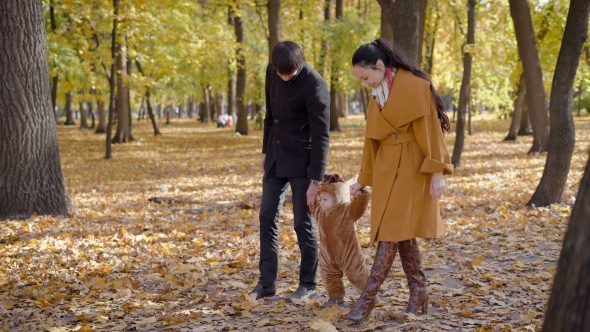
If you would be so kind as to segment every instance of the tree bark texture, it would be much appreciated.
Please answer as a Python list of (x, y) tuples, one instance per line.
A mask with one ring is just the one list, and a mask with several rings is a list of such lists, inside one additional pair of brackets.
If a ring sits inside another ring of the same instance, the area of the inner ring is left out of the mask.
[(162, 135), (160, 131), (158, 122), (156, 117), (154, 113), (151, 101), (151, 96), (150, 92), (149, 87), (146, 87), (146, 101), (147, 111), (149, 116), (152, 123), (153, 128), (154, 132), (154, 136)]
[[(330, 108), (330, 118), (329, 131), (341, 131), (339, 126), (340, 108), (340, 104), (339, 93), (337, 90), (338, 83), (337, 70), (333, 61), (331, 70), (330, 87), (330, 95), (331, 99)], [(336, 19), (337, 21), (342, 19), (342, 0), (336, 0)]]
[(109, 77), (110, 95), (107, 123), (106, 136), (106, 152), (105, 159), (111, 159), (112, 139), (112, 131), (116, 102), (115, 87), (117, 50), (118, 16), (121, 0), (113, 0), (114, 17), (113, 18), (113, 26), (111, 34), (111, 55), (113, 62), (111, 66), (111, 72)]
[(335, 14), (337, 19), (342, 18), (343, 14), (343, 0), (335, 0), (336, 2), (335, 10)]
[(268, 7), (268, 14), (269, 36), (268, 40), (269, 46), (269, 61), (270, 63), (272, 50), (281, 40), (280, 23), (280, 8), (281, 0), (268, 0), (267, 9)]
[(5, 0), (0, 3), (0, 66), (0, 131), (0, 220), (11, 219), (29, 218), (32, 214), (67, 215), (70, 204), (65, 185), (60, 162), (60, 156), (51, 100), (48, 68), (45, 41), (45, 26), (42, 1), (24, 0)]
[[(237, 61), (238, 67), (236, 83), (236, 97), (237, 109), (236, 132), (242, 135), (248, 135), (248, 112), (245, 99), (246, 95), (246, 60), (243, 54), (242, 46), (244, 42), (244, 29), (243, 16), (235, 17), (235, 30), (236, 40), (239, 46), (236, 51)], [(269, 4), (274, 1), (280, 4), (279, 0), (269, 0)], [(278, 19), (277, 21), (277, 27), (278, 25)]]
[(210, 102), (210, 91), (209, 86), (203, 87), (204, 99), (202, 110), (202, 113), (200, 121), (203, 123), (208, 123), (210, 120), (211, 115)]
[[(328, 60), (329, 46), (327, 38), (324, 36), (322, 36), (322, 42), (321, 46), (319, 64), (320, 62), (320, 69), (319, 73), (325, 78), (327, 77), (328, 65)], [(324, 24), (328, 24), (331, 19), (331, 15), (333, 0), (325, 0), (324, 5)]]
[(57, 104), (57, 95), (58, 79), (58, 75), (57, 75), (52, 78), (51, 91), (52, 110), (54, 114), (55, 118), (55, 123), (59, 125), (59, 112)]
[(419, 41), (419, 1), (413, 0), (396, 0), (395, 7), (393, 24), (394, 38), (394, 45), (405, 53), (409, 61), (416, 65), (419, 65), (418, 48), (421, 44)]
[(88, 103), (86, 102), (80, 102), (79, 105), (79, 109), (81, 117), (81, 120), (80, 129), (89, 129), (90, 127), (88, 124)]
[(546, 97), (543, 85), (543, 81), (540, 63), (537, 50), (531, 16), (527, 0), (509, 0), (511, 14), (514, 24), (519, 53), (524, 70), (525, 81), (527, 89), (526, 97), (528, 106), (529, 114), (533, 130), (533, 144), (529, 152), (547, 152), (549, 135), (549, 120), (545, 102)]
[(381, 10), (381, 37), (389, 41), (389, 42), (393, 44), (394, 35), (393, 34), (393, 25), (391, 21), (390, 23), (388, 16), (386, 12), (382, 7)]
[(590, 252), (587, 245), (590, 240), (590, 163), (588, 163), (585, 170), (568, 226), (559, 260), (543, 326), (542, 331), (547, 332), (575, 332), (590, 331), (590, 277)]
[(423, 48), (425, 32), (426, 16), (427, 11), (428, 0), (419, 0), (419, 17), (418, 30), (419, 28), (418, 35), (418, 49), (417, 62), (418, 66), (422, 67), (423, 57)]
[[(59, 118), (57, 105), (57, 101), (58, 81), (59, 77), (57, 73), (52, 78), (51, 89), (51, 93), (52, 109), (55, 115), (56, 124), (59, 124)], [(52, 33), (56, 33), (55, 32), (57, 28), (55, 17), (55, 9), (52, 0), (50, 0), (50, 22)], [(54, 65), (55, 68), (55, 62)]]
[[(459, 101), (456, 128), (456, 138), (451, 161), (455, 167), (460, 167), (461, 156), (464, 144), (465, 134), (465, 116), (467, 111), (470, 106), (470, 83), (472, 67), (472, 57), (469, 52), (465, 52), (463, 58), (464, 70), (460, 94)], [(475, 27), (475, 0), (468, 0), (468, 22), (467, 45), (471, 45), (475, 43), (474, 37)]]
[(88, 109), (88, 113), (86, 113), (90, 116), (91, 120), (91, 124), (90, 129), (94, 129), (95, 127), (95, 118), (94, 114), (93, 105), (91, 101), (87, 102)]
[(503, 141), (516, 141), (522, 120), (524, 103), (526, 96), (526, 87), (524, 79), (524, 75), (521, 75), (519, 82), (517, 93), (517, 96), (514, 103), (514, 112), (513, 110), (511, 125), (507, 136)]
[(188, 99), (188, 103), (187, 116), (191, 119), (193, 118), (194, 110), (194, 97), (192, 96), (191, 95)]
[(573, 85), (585, 41), (588, 37), (588, 26), (590, 10), (590, 0), (571, 0), (565, 29), (553, 79), (550, 100), (550, 121), (551, 131), (549, 137), (547, 158), (542, 177), (538, 187), (527, 205), (543, 206), (563, 202), (563, 193), (565, 189), (575, 142), (575, 132), (572, 111)]
[(97, 100), (98, 123), (96, 127), (95, 133), (99, 134), (101, 133), (105, 133), (106, 131), (106, 112), (104, 102), (101, 100)]
[(128, 73), (127, 64), (127, 46), (122, 43), (118, 45), (118, 52), (116, 56), (117, 76), (117, 96), (116, 105), (118, 122), (116, 132), (113, 138), (113, 143), (126, 143), (134, 140), (131, 134), (129, 95), (129, 87), (125, 81)]
[[(339, 107), (339, 98), (338, 93), (332, 84), (331, 83), (330, 96), (330, 119), (329, 130), (332, 131), (341, 131), (338, 120), (340, 114)], [(331, 79), (335, 80), (335, 78)]]
[(74, 116), (74, 111), (75, 113), (73, 101), (73, 96), (72, 92), (67, 92), (65, 95), (66, 99), (65, 106), (66, 121), (65, 121), (64, 125), (75, 125)]
[(528, 106), (526, 102), (526, 95), (525, 97), (525, 101), (523, 105), (521, 122), (520, 127), (518, 134), (520, 136), (528, 136), (532, 135), (532, 128), (529, 115)]
[(436, 1), (433, 5), (428, 8), (430, 14), (425, 15), (430, 17), (430, 20), (434, 20), (434, 26), (430, 29), (430, 23), (428, 24), (429, 28), (425, 38), (426, 46), (425, 45), (426, 51), (422, 67), (425, 73), (430, 76), (432, 73), (434, 57), (434, 50), (436, 38), (436, 34), (438, 30), (440, 19), (439, 9)]
[(236, 79), (236, 74), (233, 70), (229, 69), (228, 71), (229, 77), (230, 78), (228, 84), (228, 114), (236, 118), (237, 114), (236, 91), (236, 86), (237, 82)]

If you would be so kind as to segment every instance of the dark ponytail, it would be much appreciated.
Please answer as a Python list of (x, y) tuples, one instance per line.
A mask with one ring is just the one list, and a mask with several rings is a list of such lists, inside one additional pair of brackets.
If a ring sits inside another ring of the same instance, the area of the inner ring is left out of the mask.
[(428, 76), (418, 68), (408, 61), (404, 53), (397, 49), (385, 39), (379, 38), (370, 43), (360, 46), (355, 52), (352, 58), (352, 66), (358, 65), (366, 68), (377, 69), (376, 64), (379, 59), (384, 63), (386, 67), (393, 66), (391, 67), (402, 68), (409, 71), (414, 75), (419, 77), (429, 82), (431, 91), (438, 111), (438, 116), (443, 133), (450, 131), (450, 123), (444, 107), (443, 100), (437, 92)]

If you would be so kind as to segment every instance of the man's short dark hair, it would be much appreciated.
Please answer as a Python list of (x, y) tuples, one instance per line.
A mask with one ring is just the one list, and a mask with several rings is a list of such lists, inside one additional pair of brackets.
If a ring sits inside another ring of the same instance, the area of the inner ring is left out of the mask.
[(300, 68), (304, 61), (304, 57), (303, 52), (300, 46), (294, 42), (290, 41), (281, 42), (274, 46), (271, 55), (271, 60), (273, 67), (278, 73), (282, 75), (286, 75), (291, 74)]

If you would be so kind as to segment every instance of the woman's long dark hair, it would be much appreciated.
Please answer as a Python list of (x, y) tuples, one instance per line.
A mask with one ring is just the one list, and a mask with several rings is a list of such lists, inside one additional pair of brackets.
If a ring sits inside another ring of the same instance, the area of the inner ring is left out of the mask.
[(352, 58), (352, 66), (358, 65), (366, 68), (377, 69), (376, 64), (379, 59), (384, 63), (386, 67), (390, 66), (404, 69), (410, 71), (414, 75), (419, 77), (429, 82), (431, 91), (438, 111), (438, 116), (443, 133), (450, 131), (450, 125), (448, 117), (445, 110), (443, 100), (437, 92), (428, 76), (418, 68), (410, 63), (402, 52), (394, 47), (386, 39), (380, 38), (370, 43), (360, 46), (355, 52)]

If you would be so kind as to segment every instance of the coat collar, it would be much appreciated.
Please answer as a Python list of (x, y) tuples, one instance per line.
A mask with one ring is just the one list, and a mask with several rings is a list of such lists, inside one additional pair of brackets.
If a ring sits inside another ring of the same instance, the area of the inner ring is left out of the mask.
[(414, 120), (429, 114), (432, 101), (429, 82), (421, 78), (414, 75), (409, 71), (400, 68), (393, 81), (390, 91), (388, 100), (380, 111), (377, 101), (371, 99), (369, 103), (368, 114), (366, 126), (366, 137), (376, 139), (383, 139), (396, 132), (398, 128)]

